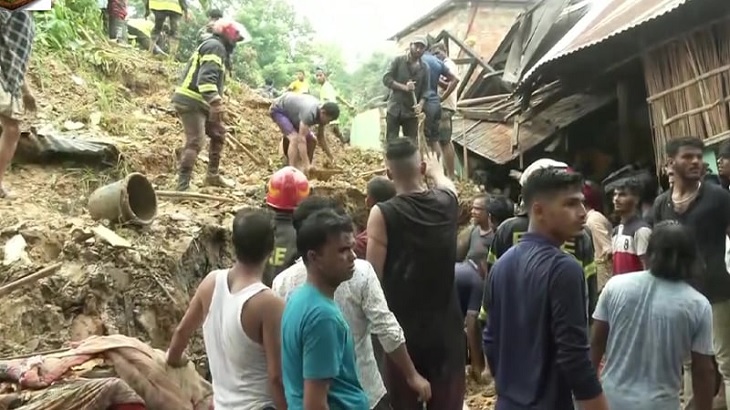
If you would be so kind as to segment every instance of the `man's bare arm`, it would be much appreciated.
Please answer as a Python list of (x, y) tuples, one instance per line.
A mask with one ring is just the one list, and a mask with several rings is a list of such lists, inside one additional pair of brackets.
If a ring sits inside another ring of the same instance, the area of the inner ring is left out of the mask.
[(455, 90), (460, 81), (458, 77), (453, 73), (450, 70), (446, 76), (448, 84), (444, 92), (441, 97), (441, 101), (445, 101)]
[(715, 370), (712, 356), (691, 352), (691, 368), (694, 406), (695, 410), (711, 410), (715, 391), (716, 379)]
[(464, 261), (468, 252), (468, 249), (470, 245), (471, 235), (473, 229), (476, 229), (476, 227), (472, 225), (465, 227), (458, 235), (457, 240), (456, 261)]
[(185, 314), (173, 333), (167, 355), (168, 359), (168, 363), (179, 363), (193, 333), (201, 327), (206, 317), (214, 289), (216, 273), (214, 272), (207, 276), (200, 284), (191, 300), (188, 308)]
[(366, 259), (373, 267), (380, 280), (382, 280), (383, 271), (387, 254), (387, 232), (384, 219), (382, 213), (377, 205), (371, 208), (367, 224), (367, 231), (368, 239), (366, 251)]
[(595, 369), (598, 370), (605, 352), (610, 328), (608, 323), (600, 320), (595, 319), (592, 326), (591, 345), (591, 360)]
[(331, 381), (330, 379), (320, 380), (305, 379), (304, 384), (304, 410), (330, 410), (327, 401), (327, 397)]
[(319, 144), (327, 157), (331, 161), (335, 161), (328, 144), (326, 137), (325, 132), (326, 125), (318, 125), (316, 137)]
[(266, 358), (269, 388), (275, 405), (277, 410), (287, 410), (287, 404), (284, 391), (281, 367), (281, 344), (280, 337), (281, 319), (284, 308), (284, 301), (276, 296), (273, 292), (267, 291), (265, 295), (261, 295), (266, 299), (263, 304), (262, 309), (262, 335), (264, 351)]

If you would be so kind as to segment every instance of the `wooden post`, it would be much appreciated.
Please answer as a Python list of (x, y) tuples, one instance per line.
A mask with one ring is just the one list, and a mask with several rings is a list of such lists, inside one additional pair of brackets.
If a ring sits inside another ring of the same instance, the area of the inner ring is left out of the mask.
[(621, 164), (626, 164), (630, 163), (633, 156), (633, 151), (631, 133), (631, 103), (630, 84), (625, 80), (620, 80), (617, 84), (616, 91), (618, 107), (618, 123), (619, 127), (618, 144), (619, 159)]
[(464, 119), (463, 116), (461, 121), (462, 127), (462, 135), (463, 141), (462, 145), (463, 151), (463, 168), (462, 179), (467, 182), (469, 178), (469, 169), (468, 152), (465, 131), (466, 133)]

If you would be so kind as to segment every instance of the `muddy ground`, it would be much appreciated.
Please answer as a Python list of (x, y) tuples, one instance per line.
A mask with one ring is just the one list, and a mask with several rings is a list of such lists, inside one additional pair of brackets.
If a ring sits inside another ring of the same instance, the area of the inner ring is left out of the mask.
[[(53, 263), (62, 262), (62, 267), (53, 275), (0, 298), (0, 357), (5, 357), (60, 348), (70, 341), (96, 334), (122, 333), (142, 339), (157, 348), (165, 348), (199, 280), (211, 270), (231, 264), (227, 229), (236, 210), (246, 206), (262, 206), (266, 179), (282, 164), (278, 149), (279, 133), (267, 115), (268, 103), (244, 87), (230, 87), (226, 101), (228, 114), (227, 124), (235, 141), (225, 147), (222, 173), (236, 182), (235, 189), (195, 188), (199, 192), (230, 198), (233, 202), (158, 199), (158, 213), (153, 223), (146, 227), (118, 226), (90, 219), (86, 207), (89, 193), (134, 171), (144, 173), (158, 191), (174, 189), (176, 153), (182, 142), (182, 129), (168, 101), (178, 73), (176, 67), (129, 50), (97, 49), (91, 57), (34, 54), (30, 72), (31, 85), (41, 106), (38, 115), (27, 117), (22, 129), (33, 127), (58, 135), (112, 142), (122, 154), (118, 164), (108, 167), (92, 163), (44, 160), (43, 164), (14, 163), (6, 182), (18, 199), (0, 202), (0, 247), (5, 247), (13, 237), (16, 244), (21, 236), (26, 244), (18, 261), (0, 264), (0, 287)], [(366, 219), (363, 188), (373, 171), (382, 168), (382, 155), (341, 146), (333, 137), (330, 144), (343, 171), (325, 181), (313, 180), (315, 191), (340, 198), (360, 225)], [(101, 222), (130, 243), (129, 247), (113, 246), (90, 230)], [(205, 367), (202, 338), (198, 335), (188, 350), (201, 369)], [(471, 392), (468, 399), (472, 409), (491, 409), (488, 399)], [(204, 151), (197, 163), (195, 184), (203, 177), (207, 155)], [(480, 391), (470, 384), (470, 392)]]

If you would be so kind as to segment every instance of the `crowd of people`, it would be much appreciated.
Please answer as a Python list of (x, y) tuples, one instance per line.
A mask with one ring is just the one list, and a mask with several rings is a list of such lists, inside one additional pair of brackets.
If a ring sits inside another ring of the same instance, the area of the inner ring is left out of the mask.
[[(243, 210), (234, 219), (233, 239), (237, 261), (232, 268), (212, 272), (200, 286), (174, 336), (167, 357), (171, 366), (184, 362), (183, 351), (193, 332), (202, 325), (218, 408), (371, 409), (462, 409), (466, 375), (497, 391), (497, 409), (683, 409), (706, 410), (727, 407), (727, 310), (730, 276), (725, 262), (726, 240), (730, 227), (730, 192), (722, 185), (703, 182), (702, 140), (690, 137), (671, 140), (666, 149), (673, 178), (671, 188), (656, 198), (651, 214), (641, 217), (642, 186), (631, 177), (615, 183), (611, 196), (616, 216), (615, 227), (603, 213), (602, 193), (566, 164), (545, 158), (532, 163), (520, 176), (521, 200), (517, 207), (499, 195), (478, 196), (472, 203), (472, 224), (457, 236), (458, 205), (455, 188), (435, 153), (422, 154), (409, 137), (388, 142), (385, 155), (389, 178), (375, 177), (368, 183), (367, 203), (370, 213), (365, 229), (357, 233), (349, 216), (332, 198), (309, 195), (307, 176), (295, 168), (286, 166), (271, 177), (266, 201), (276, 216), (264, 210)], [(720, 175), (729, 170), (730, 146), (721, 151)]]

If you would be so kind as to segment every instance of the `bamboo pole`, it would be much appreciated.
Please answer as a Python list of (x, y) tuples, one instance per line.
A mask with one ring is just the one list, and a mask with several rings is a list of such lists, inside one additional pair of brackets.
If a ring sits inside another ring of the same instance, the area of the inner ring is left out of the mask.
[(190, 192), (164, 191), (156, 191), (157, 196), (161, 198), (174, 198), (179, 199), (202, 200), (207, 200), (232, 203), (237, 202), (235, 199), (219, 196)]
[(12, 292), (17, 289), (34, 282), (47, 277), (53, 274), (62, 266), (62, 262), (58, 262), (58, 263), (51, 265), (40, 270), (34, 273), (12, 282), (4, 286), (0, 287), (0, 298)]

